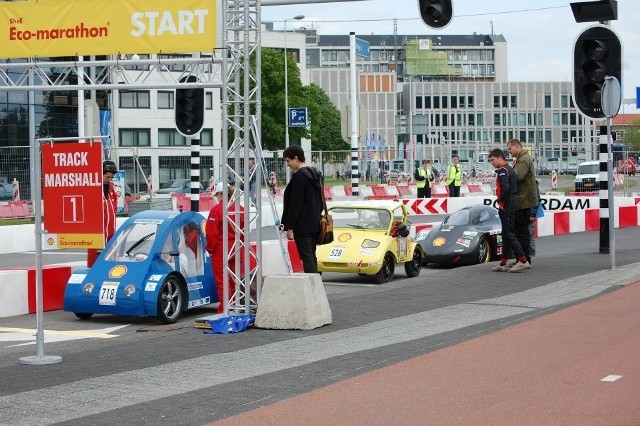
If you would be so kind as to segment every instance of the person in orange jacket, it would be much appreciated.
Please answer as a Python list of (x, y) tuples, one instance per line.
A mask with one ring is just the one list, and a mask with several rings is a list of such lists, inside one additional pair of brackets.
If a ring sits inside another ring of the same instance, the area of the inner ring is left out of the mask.
[[(103, 161), (103, 199), (102, 203), (103, 213), (103, 232), (106, 244), (114, 234), (116, 229), (116, 220), (117, 196), (115, 188), (112, 181), (118, 170), (117, 164), (110, 160)], [(100, 252), (98, 249), (88, 249), (87, 256), (87, 267), (93, 266)]]
[[(207, 244), (206, 249), (211, 256), (212, 262), (212, 268), (216, 284), (219, 303), (217, 310), (218, 313), (224, 313), (224, 300), (223, 287), (224, 261), (228, 257), (228, 253), (223, 253), (223, 183), (220, 182), (215, 185), (214, 196), (218, 202), (210, 211), (206, 224), (205, 231)], [(237, 214), (240, 228), (244, 230), (244, 208), (235, 202), (230, 202), (228, 206), (228, 219), (235, 222)], [(241, 275), (244, 270), (244, 259), (241, 252), (239, 252), (228, 260), (228, 268), (235, 271), (236, 265), (236, 258), (240, 260), (239, 266)], [(228, 248), (231, 249), (235, 241), (235, 227), (230, 223), (228, 227)], [(235, 291), (235, 283), (233, 277), (229, 276), (229, 291), (228, 296), (230, 301)], [(229, 201), (236, 190), (234, 187), (229, 185), (227, 193)]]

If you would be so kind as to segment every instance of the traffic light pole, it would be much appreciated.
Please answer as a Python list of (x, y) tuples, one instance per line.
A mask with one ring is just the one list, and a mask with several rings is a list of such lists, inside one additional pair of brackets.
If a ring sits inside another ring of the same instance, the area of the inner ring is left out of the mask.
[(200, 183), (200, 133), (189, 137), (191, 149), (191, 170), (190, 174), (191, 180), (191, 190), (190, 195), (191, 207), (191, 211), (197, 212), (199, 211)]

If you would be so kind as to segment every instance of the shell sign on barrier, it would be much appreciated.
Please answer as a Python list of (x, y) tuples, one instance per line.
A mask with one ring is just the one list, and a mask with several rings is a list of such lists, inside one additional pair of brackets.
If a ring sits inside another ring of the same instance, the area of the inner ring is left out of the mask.
[(172, 0), (40, 0), (38, 1), (2, 2), (0, 8), (0, 58), (17, 58), (123, 54), (141, 54), (191, 52), (212, 52), (216, 45), (217, 2), (208, 0), (183, 0), (179, 2)]

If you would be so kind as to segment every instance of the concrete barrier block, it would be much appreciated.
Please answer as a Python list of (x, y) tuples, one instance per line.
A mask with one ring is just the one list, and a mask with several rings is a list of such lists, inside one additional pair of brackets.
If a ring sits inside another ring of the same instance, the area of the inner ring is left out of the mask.
[(28, 286), (27, 270), (0, 270), (0, 318), (26, 314), (29, 313)]
[(267, 276), (264, 280), (256, 315), (255, 326), (259, 328), (274, 329), (295, 329), (308, 330), (317, 328), (332, 323), (332, 316), (320, 274), (294, 274), (288, 275)]

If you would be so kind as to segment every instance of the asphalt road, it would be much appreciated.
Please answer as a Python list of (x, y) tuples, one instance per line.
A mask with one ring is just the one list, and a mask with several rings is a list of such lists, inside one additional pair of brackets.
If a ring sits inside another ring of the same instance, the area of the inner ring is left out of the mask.
[[(488, 264), (460, 268), (424, 267), (420, 276), (409, 280), (400, 271), (394, 281), (383, 285), (374, 285), (364, 277), (337, 274), (322, 274), (333, 317), (333, 324), (311, 331), (250, 329), (236, 335), (209, 335), (193, 327), (195, 319), (214, 313), (212, 308), (201, 308), (187, 314), (174, 326), (157, 326), (155, 319), (98, 315), (87, 321), (79, 321), (73, 314), (60, 311), (44, 313), (45, 354), (62, 356), (62, 363), (35, 367), (17, 363), (20, 358), (37, 354), (33, 341), (34, 315), (5, 318), (0, 321), (0, 424), (130, 425), (165, 424), (199, 425), (238, 414), (416, 357), (537, 318), (614, 290), (618, 285), (640, 280), (637, 251), (640, 229), (628, 228), (616, 232), (616, 270), (610, 271), (610, 255), (598, 253), (599, 233), (592, 232), (540, 238), (532, 268), (520, 274), (490, 272)], [(547, 392), (554, 392), (553, 382)]]

